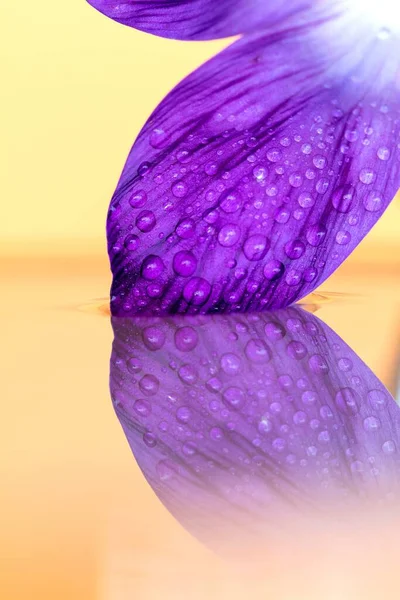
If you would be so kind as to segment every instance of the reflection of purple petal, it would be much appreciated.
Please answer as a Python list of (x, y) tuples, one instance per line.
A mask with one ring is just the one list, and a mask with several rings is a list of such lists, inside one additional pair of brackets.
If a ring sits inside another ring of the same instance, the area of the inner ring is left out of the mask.
[(185, 79), (165, 99), (150, 118), (132, 149), (111, 204), (108, 221), (109, 250), (114, 278), (111, 304), (113, 315), (245, 311), (290, 305), (314, 289), (342, 263), (382, 214), (399, 187), (400, 175), (398, 56), (396, 40), (357, 29), (347, 22), (333, 19), (326, 23), (242, 39)]
[(154, 490), (174, 515), (192, 529), (207, 522), (244, 519), (247, 514), (257, 522), (257, 526), (292, 508), (303, 511), (310, 507), (319, 511), (356, 504), (367, 499), (383, 501), (396, 490), (399, 480), (400, 409), (373, 373), (337, 335), (314, 316), (295, 307), (268, 314), (152, 319), (113, 319), (115, 337), (111, 361), (111, 392), (115, 408), (137, 461)]
[(164, 0), (87, 0), (91, 5), (107, 16), (125, 25), (151, 33), (162, 37), (187, 40), (205, 40), (229, 36), (252, 31), (258, 28), (278, 21), (295, 13), (311, 7), (315, 0), (246, 0), (175, 0), (171, 2)]

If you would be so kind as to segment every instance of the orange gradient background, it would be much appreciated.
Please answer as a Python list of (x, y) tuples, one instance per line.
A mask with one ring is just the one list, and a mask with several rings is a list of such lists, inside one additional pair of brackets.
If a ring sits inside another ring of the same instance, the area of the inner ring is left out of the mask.
[[(371, 570), (367, 587), (358, 574), (356, 558), (351, 573), (343, 570), (341, 553), (335, 545), (322, 560), (313, 554), (312, 544), (297, 547), (298, 562), (279, 556), (274, 557), (274, 574), (236, 569), (191, 538), (162, 506), (144, 480), (129, 451), (108, 397), (108, 362), (112, 337), (109, 322), (97, 309), (97, 299), (106, 299), (110, 283), (104, 229), (107, 205), (131, 145), (149, 114), (161, 99), (183, 77), (229, 42), (186, 43), (163, 40), (118, 25), (93, 10), (85, 1), (21, 0), (1, 5), (2, 121), (0, 255), (2, 270), (1, 318), (2, 414), (0, 425), (0, 597), (6, 600), (162, 600), (240, 598), (245, 594), (290, 600), (381, 598), (397, 598), (396, 541), (392, 524), (375, 531), (373, 525), (360, 537), (360, 547), (375, 548), (370, 539), (380, 540), (375, 554), (385, 558), (384, 565)], [(322, 299), (317, 315), (335, 329), (394, 392), (397, 369), (399, 335), (400, 207), (397, 199), (371, 234), (341, 268), (320, 289), (330, 300)], [(310, 567), (317, 561), (317, 577)], [(383, 572), (386, 588), (382, 593)]]

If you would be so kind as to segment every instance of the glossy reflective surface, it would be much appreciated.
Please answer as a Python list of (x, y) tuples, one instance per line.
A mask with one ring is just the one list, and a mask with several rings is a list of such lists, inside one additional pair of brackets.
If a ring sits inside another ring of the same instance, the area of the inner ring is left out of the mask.
[[(180, 79), (227, 45), (228, 41), (184, 44), (162, 40), (115, 25), (95, 12), (86, 2), (23, 1), (3, 3), (2, 16), (3, 99), (2, 216), (0, 223), (1, 294), (0, 299), (2, 403), (0, 426), (0, 597), (9, 600), (184, 600), (263, 598), (286, 600), (398, 599), (398, 545), (400, 525), (397, 511), (391, 506), (346, 520), (346, 529), (335, 520), (308, 521), (307, 530), (291, 521), (285, 536), (274, 519), (267, 545), (232, 543), (230, 557), (206, 539), (204, 543), (182, 526), (156, 496), (135, 461), (110, 400), (109, 385), (110, 356), (113, 334), (104, 304), (111, 283), (104, 238), (104, 221), (109, 200), (126, 153), (152, 109)], [(309, 308), (344, 340), (394, 395), (398, 378), (399, 318), (399, 203), (395, 201), (376, 227), (344, 265), (309, 302)]]
[[(282, 513), (287, 514), (287, 504), (277, 505), (251, 542), (241, 533), (243, 512), (234, 522), (236, 542), (229, 545), (229, 527), (222, 526), (229, 514), (221, 504), (211, 523), (221, 525), (217, 536), (198, 523), (208, 523), (206, 511), (199, 515), (202, 495), (194, 494), (190, 517), (196, 515), (196, 526), (185, 523), (187, 532), (157, 497), (134, 460), (109, 398), (109, 361), (113, 336), (108, 315), (102, 314), (103, 298), (109, 279), (105, 258), (79, 259), (63, 258), (30, 260), (7, 259), (4, 263), (6, 280), (1, 309), (4, 372), (2, 426), (2, 549), (5, 568), (1, 575), (7, 598), (147, 599), (197, 597), (242, 597), (244, 593), (270, 593), (283, 598), (307, 598), (321, 597), (328, 588), (345, 598), (373, 598), (396, 597), (398, 521), (397, 507), (389, 498), (383, 511), (379, 502), (355, 511), (357, 495), (353, 498), (352, 517), (332, 518), (331, 497), (325, 493), (317, 497), (293, 466), (285, 467), (290, 490), (301, 490), (301, 499), (319, 504), (319, 518), (303, 510), (301, 522), (289, 515), (283, 529)], [(305, 319), (311, 332), (315, 323), (331, 342), (325, 358), (331, 366), (333, 337), (332, 328), (352, 350), (348, 351), (359, 376), (369, 382), (374, 377), (361, 359), (394, 394), (398, 360), (398, 269), (392, 254), (390, 260), (367, 264), (355, 256), (307, 306), (315, 315), (294, 309), (294, 317), (285, 314), (281, 319)], [(370, 405), (367, 414), (359, 413), (354, 422), (353, 447), (362, 447), (372, 487), (363, 487), (373, 499), (382, 489), (380, 476), (370, 478), (373, 467), (366, 454), (378, 453), (385, 484), (394, 480), (387, 477), (390, 455), (380, 451), (389, 437), (395, 441), (395, 432), (386, 435), (386, 424), (376, 433), (365, 431), (365, 418), (378, 416)], [(266, 339), (272, 359), (250, 371), (248, 357), (242, 365), (245, 382), (277, 364), (275, 342)], [(217, 331), (205, 341), (199, 328), (199, 344), (212, 352), (229, 353), (229, 340)], [(159, 350), (153, 352), (139, 336), (139, 349), (150, 370), (160, 367)], [(281, 397), (281, 425), (289, 424), (291, 431), (302, 426), (293, 424), (294, 408), (287, 409)], [(166, 338), (170, 361), (178, 355), (173, 324), (169, 325)], [(341, 466), (350, 464), (334, 430), (328, 429), (336, 441), (334, 452)], [(355, 474), (350, 471), (346, 480), (341, 476), (334, 481), (352, 493)], [(159, 385), (169, 387), (171, 381), (182, 387), (187, 385), (174, 370)], [(264, 512), (256, 502), (256, 512), (245, 519), (245, 527), (257, 524)], [(320, 418), (308, 413), (322, 409), (318, 402), (302, 408), (309, 421)], [(341, 385), (347, 371), (339, 371), (325, 379)], [(259, 336), (265, 335), (266, 315), (254, 326)], [(281, 466), (280, 454), (272, 455), (273, 439), (267, 436), (272, 461)], [(145, 453), (152, 448), (142, 444), (142, 454), (136, 457), (145, 471)], [(249, 437), (264, 439), (256, 427), (248, 423)], [(318, 446), (318, 431), (309, 430), (311, 438), (307, 447)], [(193, 365), (201, 366), (196, 347), (191, 352)], [(371, 453), (366, 445), (368, 438), (378, 440)], [(192, 461), (190, 443), (181, 458)], [(264, 483), (257, 490), (265, 500), (268, 487)], [(282, 369), (288, 371), (290, 357), (284, 354)], [(190, 337), (183, 336), (177, 346), (190, 345)], [(340, 410), (337, 414), (341, 427), (347, 418)], [(245, 510), (255, 507), (250, 493)], [(240, 351), (244, 352), (249, 340), (245, 336)], [(390, 414), (396, 419), (397, 409), (392, 403)], [(225, 369), (235, 368), (231, 360), (226, 361)], [(305, 345), (312, 343), (312, 337), (301, 339)], [(292, 342), (297, 335), (295, 331), (287, 334)], [(214, 452), (214, 441), (210, 439), (208, 449)], [(307, 359), (305, 369), (313, 376)]]

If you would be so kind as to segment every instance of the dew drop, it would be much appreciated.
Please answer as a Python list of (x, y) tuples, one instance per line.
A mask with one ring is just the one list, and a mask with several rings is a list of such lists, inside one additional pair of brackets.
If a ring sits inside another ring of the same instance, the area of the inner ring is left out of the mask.
[(375, 182), (376, 178), (376, 173), (370, 168), (365, 168), (361, 170), (359, 174), (359, 178), (361, 182), (367, 185), (369, 185)]
[(285, 246), (285, 252), (288, 257), (293, 260), (298, 259), (304, 254), (305, 250), (305, 244), (300, 240), (289, 241)]
[(147, 200), (147, 195), (145, 191), (143, 190), (139, 190), (134, 192), (133, 192), (129, 200), (129, 204), (134, 208), (138, 208), (144, 206)]
[(197, 260), (195, 256), (191, 252), (187, 251), (180, 251), (175, 254), (173, 260), (173, 268), (176, 274), (185, 277), (189, 277), (193, 275), (196, 270), (197, 266)]
[(171, 189), (173, 194), (176, 198), (181, 198), (185, 197), (188, 192), (188, 189), (186, 185), (183, 181), (179, 181), (175, 183), (174, 183)]
[(200, 306), (206, 303), (210, 295), (211, 291), (211, 287), (210, 283), (206, 280), (202, 278), (198, 277), (193, 277), (185, 286), (183, 292), (183, 296), (186, 302), (190, 303), (196, 306)]
[(151, 231), (154, 227), (156, 223), (156, 218), (153, 212), (148, 210), (145, 210), (140, 212), (136, 219), (136, 225), (138, 229), (144, 233)]
[(370, 191), (364, 199), (363, 204), (365, 208), (368, 212), (376, 212), (382, 209), (383, 201), (382, 197), (379, 192), (375, 191)]
[(311, 194), (307, 192), (302, 192), (304, 193), (301, 193), (298, 199), (298, 201), (299, 205), (303, 208), (308, 208), (312, 207), (315, 203), (315, 199), (311, 196)]
[(218, 241), (222, 247), (231, 247), (235, 245), (239, 241), (241, 233), (240, 228), (237, 224), (230, 223), (223, 226), (220, 231), (218, 235)]
[(270, 247), (270, 243), (268, 239), (262, 235), (256, 234), (249, 237), (245, 242), (243, 248), (246, 258), (251, 261), (257, 261), (263, 259)]
[(176, 227), (176, 232), (179, 237), (183, 239), (187, 239), (191, 238), (194, 234), (195, 230), (195, 222), (190, 218), (185, 218), (180, 221), (179, 222)]
[(159, 256), (151, 255), (145, 258), (142, 264), (141, 273), (142, 277), (147, 281), (151, 281), (158, 278), (162, 274), (164, 270), (164, 264), (162, 260)]
[(316, 247), (320, 245), (323, 242), (327, 232), (327, 230), (325, 226), (318, 224), (310, 226), (306, 233), (306, 237), (307, 241), (311, 246)]
[(274, 259), (266, 264), (264, 267), (263, 272), (265, 278), (271, 281), (278, 279), (283, 275), (285, 268), (283, 264), (279, 261)]
[(336, 189), (333, 194), (332, 199), (332, 203), (334, 207), (338, 212), (343, 213), (348, 213), (352, 207), (355, 201), (356, 197), (356, 193), (354, 187), (347, 183), (346, 185)]
[(377, 155), (379, 159), (383, 161), (387, 161), (390, 159), (391, 153), (389, 148), (385, 147), (380, 147), (377, 152)]
[(230, 191), (232, 192), (225, 193), (220, 201), (220, 206), (223, 211), (229, 214), (233, 213), (237, 211), (241, 208), (242, 202), (242, 197), (239, 192), (234, 192)]
[(154, 129), (150, 136), (150, 143), (152, 147), (158, 149), (164, 147), (168, 142), (168, 137), (164, 130), (160, 128), (155, 128), (157, 129)]

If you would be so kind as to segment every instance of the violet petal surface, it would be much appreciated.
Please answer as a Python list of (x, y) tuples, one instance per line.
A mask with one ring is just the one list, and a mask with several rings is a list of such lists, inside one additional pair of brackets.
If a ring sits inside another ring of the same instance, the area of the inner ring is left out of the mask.
[[(315, 6), (315, 0), (250, 0), (177, 0), (172, 1), (168, 0), (88, 0), (89, 4), (110, 18), (120, 23), (161, 37), (184, 40), (206, 40), (227, 37), (256, 30), (302, 12)], [(331, 0), (324, 0), (321, 4), (331, 4)]]
[(281, 30), (242, 38), (185, 79), (165, 98), (147, 122), (132, 149), (111, 202), (107, 226), (109, 251), (113, 276), (110, 310), (117, 316), (250, 311), (288, 306), (312, 291), (339, 266), (375, 224), (397, 192), (400, 182), (400, 149), (399, 38), (354, 22), (349, 18), (335, 16), (316, 23), (298, 23)]
[(296, 307), (267, 314), (223, 315), (157, 319), (113, 319), (114, 338), (111, 362), (110, 390), (116, 412), (134, 455), (147, 480), (165, 505), (189, 530), (200, 536), (232, 524), (260, 533), (266, 526), (284, 526), (286, 515), (310, 512), (315, 516), (351, 507), (357, 511), (366, 504), (375, 507), (398, 497), (400, 468), (400, 409), (381, 382), (340, 337), (316, 317)]

